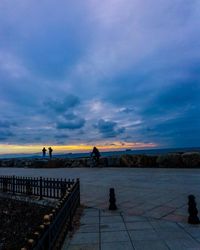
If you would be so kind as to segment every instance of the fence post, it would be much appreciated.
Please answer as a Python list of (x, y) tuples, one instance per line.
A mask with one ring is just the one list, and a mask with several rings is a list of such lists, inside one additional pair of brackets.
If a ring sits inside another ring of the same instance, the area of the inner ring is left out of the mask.
[(41, 200), (43, 195), (42, 194), (42, 177), (40, 177), (40, 198)]
[(12, 190), (14, 196), (15, 193), (15, 176), (13, 174), (12, 183)]
[(78, 204), (80, 207), (80, 180), (81, 179), (77, 178), (77, 182), (78, 194)]
[(28, 195), (32, 195), (32, 188), (31, 183), (31, 179), (27, 179), (26, 182), (26, 194)]
[(66, 188), (67, 190), (66, 184), (61, 178), (61, 199), (66, 193)]
[(72, 204), (71, 197), (69, 201), (70, 206), (68, 207), (70, 207), (69, 211), (70, 215), (69, 222), (69, 231), (72, 231), (73, 227), (72, 226)]
[(3, 180), (3, 192), (7, 192), (8, 190), (8, 179), (5, 177)]

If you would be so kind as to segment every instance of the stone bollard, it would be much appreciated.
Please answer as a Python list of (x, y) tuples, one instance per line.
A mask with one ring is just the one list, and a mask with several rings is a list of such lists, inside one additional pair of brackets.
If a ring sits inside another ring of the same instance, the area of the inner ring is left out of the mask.
[(34, 240), (35, 238), (36, 240), (39, 239), (40, 235), (41, 234), (37, 231), (33, 233)]
[(110, 188), (110, 194), (109, 194), (110, 196), (109, 203), (110, 201), (109, 210), (116, 210), (117, 209), (116, 202), (115, 193), (114, 188)]
[(197, 215), (198, 215), (198, 211), (196, 207), (196, 205), (195, 196), (193, 195), (189, 195), (188, 198), (189, 199), (188, 204), (188, 210), (189, 214), (188, 221), (189, 224), (199, 224), (200, 222), (200, 221)]
[(35, 243), (36, 242), (32, 239), (28, 239), (27, 243), (28, 249), (32, 249)]
[(44, 215), (43, 222), (44, 222), (44, 226), (45, 224), (46, 226), (50, 224), (50, 219), (49, 215)]
[(50, 222), (52, 222), (54, 217), (54, 215), (55, 214), (51, 213), (49, 215)]
[(38, 229), (40, 234), (42, 234), (43, 233), (45, 229), (45, 225), (43, 224), (42, 223), (39, 227), (39, 229)]

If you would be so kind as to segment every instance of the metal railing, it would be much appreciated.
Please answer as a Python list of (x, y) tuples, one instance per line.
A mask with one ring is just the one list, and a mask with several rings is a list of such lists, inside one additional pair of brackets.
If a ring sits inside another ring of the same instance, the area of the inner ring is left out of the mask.
[(38, 250), (47, 250), (60, 249), (61, 247), (63, 238), (72, 227), (72, 220), (77, 208), (80, 204), (80, 187), (79, 180), (77, 180), (74, 184), (71, 190), (68, 194), (64, 196), (56, 210), (52, 211), (52, 213), (50, 216), (50, 221), (45, 224), (43, 228), (44, 228), (43, 234), (40, 236), (37, 242), (31, 249)]
[(55, 198), (59, 200), (56, 206), (51, 212), (50, 214), (44, 216), (44, 221), (42, 225), (38, 225), (38, 227), (26, 244), (23, 249), (34, 250), (48, 250), (61, 249), (61, 246), (63, 238), (72, 227), (72, 223), (73, 217), (76, 211), (80, 204), (80, 184), (79, 179), (73, 180), (75, 179), (69, 180), (64, 179), (44, 178), (21, 177), (13, 176), (0, 176), (0, 191), (13, 194), (13, 195), (18, 194), (35, 195), (40, 197), (40, 198), (44, 197)]
[(62, 197), (67, 189), (70, 189), (71, 187), (74, 183), (74, 179), (70, 180), (71, 179), (66, 179), (44, 178), (24, 177), (10, 176), (0, 176), (0, 191), (6, 192), (10, 192), (14, 195), (15, 194), (22, 194), (40, 196), (41, 200), (44, 197), (52, 198), (56, 198), (58, 199)]

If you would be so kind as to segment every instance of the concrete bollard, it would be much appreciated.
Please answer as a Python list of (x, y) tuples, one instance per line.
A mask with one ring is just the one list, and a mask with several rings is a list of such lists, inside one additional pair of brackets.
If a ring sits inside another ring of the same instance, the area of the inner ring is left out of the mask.
[(115, 192), (114, 188), (110, 188), (110, 192), (109, 196), (110, 196), (109, 200), (110, 204), (109, 206), (109, 210), (116, 210), (117, 208), (116, 203)]
[(198, 211), (196, 205), (195, 196), (193, 195), (189, 195), (188, 198), (189, 199), (188, 204), (188, 210), (189, 214), (188, 221), (189, 224), (199, 224), (200, 222), (200, 221), (197, 215), (198, 215)]

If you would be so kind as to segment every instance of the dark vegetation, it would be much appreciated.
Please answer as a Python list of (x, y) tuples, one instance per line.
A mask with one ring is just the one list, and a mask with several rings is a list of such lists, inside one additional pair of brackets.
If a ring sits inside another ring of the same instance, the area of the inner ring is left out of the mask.
[(35, 203), (31, 203), (23, 201), (16, 200), (8, 198), (4, 198), (0, 197), (0, 250), (17, 250), (24, 246), (26, 241), (30, 237), (31, 233), (37, 229), (39, 225), (43, 223), (43, 219), (44, 215), (49, 213), (52, 209), (51, 207), (43, 206)]

